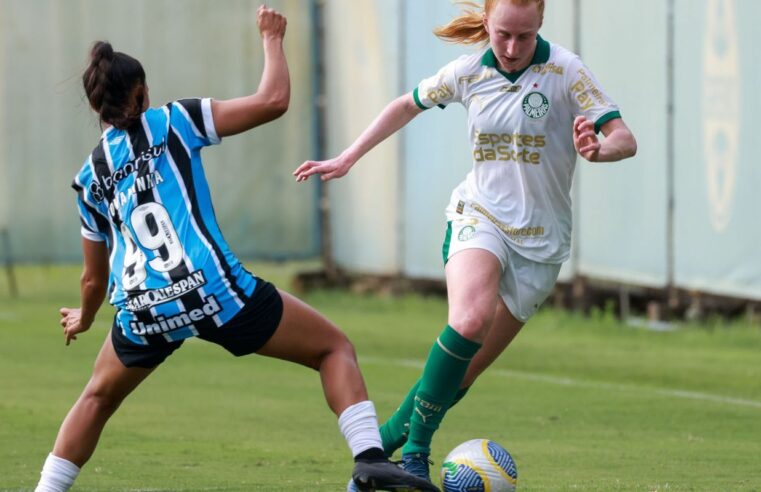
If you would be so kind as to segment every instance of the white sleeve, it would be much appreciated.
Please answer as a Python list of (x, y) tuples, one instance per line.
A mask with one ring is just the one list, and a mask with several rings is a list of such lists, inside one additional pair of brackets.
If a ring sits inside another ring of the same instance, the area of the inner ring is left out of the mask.
[(102, 234), (94, 232), (90, 230), (83, 226), (81, 228), (81, 233), (82, 237), (94, 242), (103, 242), (107, 240)]
[(595, 122), (595, 131), (599, 132), (600, 127), (609, 120), (621, 117), (618, 105), (609, 97), (590, 70), (583, 63), (579, 58), (575, 57), (568, 66), (566, 83), (567, 83), (568, 96), (574, 109), (575, 114), (584, 116), (589, 120)]
[(444, 107), (453, 102), (461, 102), (461, 95), (458, 89), (456, 69), (459, 60), (454, 60), (439, 70), (437, 74), (421, 81), (417, 87), (413, 90), (413, 97), (417, 106), (424, 110), (437, 106)]
[(221, 140), (217, 133), (212, 114), (211, 103), (211, 98), (202, 98), (201, 103), (204, 124), (209, 140), (213, 144), (219, 144)]

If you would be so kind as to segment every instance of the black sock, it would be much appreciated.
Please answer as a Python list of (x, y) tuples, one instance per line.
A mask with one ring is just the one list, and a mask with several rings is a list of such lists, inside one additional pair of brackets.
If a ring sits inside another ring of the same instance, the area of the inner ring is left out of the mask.
[(355, 462), (359, 461), (382, 460), (386, 459), (384, 452), (381, 448), (374, 447), (364, 451), (360, 453), (354, 458)]

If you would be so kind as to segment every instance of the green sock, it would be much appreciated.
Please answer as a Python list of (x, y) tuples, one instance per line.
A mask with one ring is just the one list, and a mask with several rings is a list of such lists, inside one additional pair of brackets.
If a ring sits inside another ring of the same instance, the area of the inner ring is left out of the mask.
[(482, 344), (464, 338), (447, 324), (430, 351), (414, 400), (414, 407), (410, 420), (409, 437), (403, 448), (403, 454), (413, 453), (430, 454), (430, 445), (434, 434), (457, 393), (470, 361)]
[(399, 407), (389, 419), (379, 427), (384, 451), (386, 456), (390, 456), (407, 441), (410, 417), (414, 408), (414, 398), (419, 388), (420, 380), (418, 380), (412, 387)]
[(470, 386), (467, 387), (459, 389), (455, 397), (455, 398), (450, 405), (449, 408), (450, 409), (456, 405), (468, 392), (470, 388)]
[[(388, 457), (392, 456), (394, 452), (405, 444), (407, 440), (411, 415), (414, 409), (414, 398), (419, 388), (420, 380), (418, 380), (412, 387), (404, 400), (400, 406), (386, 422), (380, 426), (380, 432), (382, 440), (384, 452)], [(450, 409), (458, 403), (467, 393), (470, 387), (466, 387), (458, 390), (454, 400), (449, 407)]]

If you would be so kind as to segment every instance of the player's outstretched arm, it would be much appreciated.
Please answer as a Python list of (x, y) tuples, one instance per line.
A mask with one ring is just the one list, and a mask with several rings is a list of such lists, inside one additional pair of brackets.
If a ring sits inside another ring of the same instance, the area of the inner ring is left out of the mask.
[(84, 262), (80, 285), (81, 293), (81, 308), (70, 308), (64, 307), (59, 310), (61, 317), (60, 323), (63, 328), (66, 345), (72, 340), (76, 340), (76, 335), (89, 329), (101, 304), (104, 300), (107, 289), (109, 273), (109, 259), (108, 250), (105, 242), (93, 241), (83, 238), (82, 243)]
[(304, 181), (314, 174), (320, 174), (323, 181), (341, 177), (345, 175), (356, 162), (370, 150), (403, 127), (422, 111), (415, 103), (412, 94), (408, 93), (399, 97), (387, 105), (379, 115), (352, 144), (337, 157), (324, 161), (307, 161), (301, 164), (293, 173), (298, 182)]
[(262, 6), (257, 10), (257, 23), (262, 39), (264, 51), (264, 68), (258, 90), (252, 95), (222, 101), (212, 100), (212, 112), (217, 133), (221, 137), (237, 134), (276, 119), (287, 111), (290, 98), (290, 79), (283, 44), (287, 21), (283, 15), (273, 9)]
[(634, 156), (637, 150), (637, 142), (632, 133), (621, 118), (616, 118), (605, 123), (599, 128), (605, 137), (603, 141), (599, 141), (594, 131), (594, 123), (583, 116), (577, 116), (573, 125), (573, 140), (577, 153), (590, 162), (614, 162)]

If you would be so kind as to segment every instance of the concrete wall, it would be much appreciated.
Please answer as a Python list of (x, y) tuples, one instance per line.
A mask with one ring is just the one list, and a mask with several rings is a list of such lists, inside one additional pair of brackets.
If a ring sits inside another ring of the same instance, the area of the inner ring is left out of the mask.
[[(577, 51), (621, 108), (625, 120), (638, 138), (639, 152), (635, 158), (615, 164), (579, 163), (574, 185), (575, 225), (572, 258), (564, 265), (560, 278), (567, 281), (577, 275), (654, 288), (674, 287), (761, 300), (761, 261), (756, 253), (761, 237), (761, 223), (754, 216), (761, 208), (761, 195), (756, 192), (761, 176), (754, 152), (758, 124), (752, 119), (760, 97), (756, 87), (761, 86), (761, 52), (755, 48), (761, 37), (755, 23), (761, 16), (761, 3), (751, 0), (617, 0), (614, 10), (607, 0), (579, 0), (548, 4), (542, 33), (545, 38)], [(459, 106), (444, 110), (431, 109), (414, 120), (407, 128), (366, 156), (348, 178), (330, 185), (336, 259), (339, 265), (360, 272), (395, 273), (418, 278), (443, 278), (441, 247), (445, 226), (443, 211), (451, 191), (470, 169), (465, 114)], [(393, 98), (414, 88), (419, 81), (470, 48), (442, 44), (430, 31), (455, 16), (459, 7), (439, 0), (417, 0), (413, 2), (328, 0), (327, 7), (344, 13), (327, 29), (335, 33), (327, 51), (356, 52), (360, 46), (373, 48), (360, 54), (361, 65), (333, 65), (327, 84), (345, 89), (329, 91), (329, 128), (331, 153), (341, 152)], [(380, 32), (384, 34), (385, 46), (371, 43)], [(339, 86), (350, 77), (360, 77), (361, 83)]]
[[(256, 90), (264, 61), (254, 12), (259, 4), (245, 0), (210, 1), (200, 0), (4, 0), (0, 4), (0, 146), (0, 221), (9, 229), (14, 257), (20, 261), (46, 261), (77, 260), (81, 257), (78, 218), (70, 182), (101, 135), (97, 118), (89, 109), (81, 87), (81, 78), (92, 42), (99, 39), (109, 40), (117, 50), (132, 54), (144, 64), (153, 104), (158, 105), (180, 97), (209, 96), (221, 99), (246, 95)], [(226, 139), (221, 146), (206, 150), (204, 157), (218, 218), (232, 249), (241, 256), (288, 257), (317, 255), (319, 244), (316, 185), (300, 186), (293, 182), (290, 171), (314, 153), (312, 42), (310, 3), (304, 0), (275, 0), (269, 3), (289, 17), (286, 45), (293, 84), (291, 109), (283, 119), (246, 134)]]

